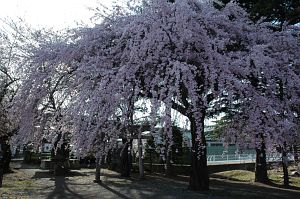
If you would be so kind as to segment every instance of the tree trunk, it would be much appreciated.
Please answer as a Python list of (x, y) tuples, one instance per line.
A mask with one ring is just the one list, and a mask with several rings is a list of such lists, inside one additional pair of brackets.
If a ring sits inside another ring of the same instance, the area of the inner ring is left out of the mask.
[(123, 149), (121, 150), (120, 161), (120, 173), (122, 177), (130, 177), (130, 161), (128, 153), (129, 142), (128, 144), (127, 139), (122, 139), (123, 145)]
[(96, 167), (95, 178), (94, 182), (97, 183), (101, 183), (101, 178), (100, 180), (101, 172), (101, 160), (102, 159), (98, 158), (96, 160)]
[(139, 132), (138, 139), (138, 145), (139, 161), (139, 176), (141, 179), (144, 178), (144, 170), (143, 166), (142, 151), (142, 143), (141, 136), (141, 132)]
[(10, 164), (12, 155), (11, 154), (10, 145), (5, 142), (0, 145), (2, 148), (1, 147), (2, 155), (1, 153), (2, 157), (1, 159), (2, 163), (3, 171), (4, 174), (9, 172), (10, 170), (10, 166), (9, 166)]
[(3, 173), (4, 175), (3, 168), (3, 158), (2, 149), (1, 148), (2, 144), (0, 144), (0, 187), (2, 187)]
[[(3, 169), (1, 163), (0, 164), (0, 189), (2, 187), (3, 175)], [(1, 160), (0, 159), (0, 161), (1, 161)]]
[(288, 158), (286, 152), (286, 151), (284, 148), (282, 151), (282, 163), (284, 178), (284, 185), (285, 187), (289, 187), (289, 182), (288, 167)]
[(166, 166), (165, 175), (168, 176), (174, 176), (174, 171), (173, 166), (171, 162), (172, 157), (171, 155), (172, 151), (170, 150), (168, 150), (167, 153), (166, 162)]
[(132, 160), (133, 162), (133, 146), (132, 142), (133, 144), (133, 139), (130, 139), (129, 146), (129, 154), (128, 152), (129, 156), (129, 159), (128, 157), (129, 163), (129, 168), (131, 172), (133, 169)]
[(267, 174), (267, 169), (266, 154), (265, 145), (263, 141), (260, 147), (261, 148), (256, 148), (256, 155), (255, 172), (255, 182), (266, 183), (270, 182)]
[(204, 132), (204, 122), (205, 114), (202, 114), (202, 118), (196, 118), (199, 119), (202, 125), (201, 131), (201, 135), (200, 139), (202, 140), (197, 140), (197, 136), (196, 132), (197, 132), (196, 122), (194, 118), (190, 117), (191, 127), (192, 146), (191, 157), (191, 169), (189, 185), (189, 189), (196, 191), (203, 190), (209, 190), (209, 179), (207, 163), (207, 153), (206, 142)]

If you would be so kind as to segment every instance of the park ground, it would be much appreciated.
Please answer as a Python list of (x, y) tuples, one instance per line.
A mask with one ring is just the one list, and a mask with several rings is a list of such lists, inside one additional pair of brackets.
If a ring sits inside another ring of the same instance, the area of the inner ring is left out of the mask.
[(188, 176), (179, 176), (172, 178), (167, 178), (160, 174), (147, 174), (145, 179), (139, 179), (137, 174), (133, 174), (131, 178), (120, 178), (118, 173), (104, 169), (102, 171), (102, 183), (99, 184), (93, 183), (95, 169), (83, 169), (76, 171), (72, 171), (65, 176), (54, 176), (46, 170), (41, 170), (33, 165), (26, 165), (19, 163), (12, 163), (13, 172), (4, 176), (3, 186), (0, 190), (0, 199), (90, 199), (94, 198), (101, 199), (155, 199), (210, 199), (236, 199), (240, 198), (245, 199), (287, 199), (300, 198), (300, 177), (291, 177), (291, 187), (288, 189), (282, 187), (282, 171), (271, 170), (269, 174), (272, 182), (268, 185), (253, 182), (254, 177), (254, 173), (249, 171), (243, 171), (239, 170), (216, 173), (210, 176), (210, 191), (200, 192), (194, 192), (187, 189), (188, 185)]

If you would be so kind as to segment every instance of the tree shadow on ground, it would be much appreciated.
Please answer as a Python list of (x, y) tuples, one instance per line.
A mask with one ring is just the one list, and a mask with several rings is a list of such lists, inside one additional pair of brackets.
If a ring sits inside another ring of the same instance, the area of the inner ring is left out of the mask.
[(271, 180), (270, 180), (269, 183), (266, 184), (273, 187), (275, 187), (283, 189), (297, 190), (300, 191), (300, 187), (292, 186), (291, 185), (288, 187), (286, 187), (282, 184), (273, 183), (277, 181)]
[[(259, 183), (251, 182), (247, 182), (235, 181), (227, 179), (221, 178), (210, 177), (210, 189), (209, 193), (215, 195), (219, 197), (240, 198), (244, 198), (244, 199), (248, 198), (265, 199), (284, 198), (288, 199), (293, 198), (300, 198), (300, 187), (291, 187), (288, 189), (280, 185), (271, 182), (271, 183), (267, 185)], [(189, 180), (189, 176), (179, 176), (174, 177), (163, 180), (162, 181), (168, 181), (168, 179), (172, 180), (177, 181), (185, 182), (187, 186)], [(152, 178), (167, 178), (158, 174), (154, 174)], [(163, 182), (161, 183), (167, 183)]]
[[(16, 172), (12, 169), (10, 169), (4, 173), (3, 174), (3, 175), (15, 173)], [(17, 170), (17, 169), (16, 168), (16, 170)]]
[[(129, 177), (122, 177), (121, 174), (120, 174), (116, 172), (113, 173), (101, 172), (101, 177), (108, 178), (126, 179), (139, 179), (136, 174), (131, 174), (131, 176)], [(91, 175), (95, 175), (95, 171), (87, 171), (89, 172), (84, 172), (84, 174)]]
[[(292, 186), (286, 187), (282, 184), (274, 183), (277, 181), (275, 181), (271, 179), (270, 179), (268, 183), (264, 184), (275, 188), (285, 189), (298, 190), (300, 190), (300, 187)], [(210, 176), (211, 178), (220, 179), (228, 180), (230, 181), (237, 182), (252, 183), (244, 180), (242, 180), (232, 177), (228, 177), (221, 175), (215, 174), (211, 174)]]
[[(120, 175), (121, 174), (115, 173), (107, 173), (101, 172), (101, 176), (104, 176), (110, 178), (121, 178)], [(95, 171), (91, 171), (87, 172), (84, 172), (84, 174), (89, 175), (95, 175)]]
[[(50, 177), (55, 183), (54, 189), (49, 195), (49, 191), (46, 199), (68, 199), (73, 198), (77, 199), (86, 198), (119, 198), (123, 199), (134, 198), (152, 199), (156, 198), (167, 199), (167, 198), (178, 199), (186, 198), (193, 199), (236, 199), (240, 198), (247, 199), (253, 198), (258, 199), (270, 199), (279, 198), (281, 199), (300, 198), (300, 191), (298, 190), (285, 189), (276, 186), (264, 185), (259, 183), (249, 182), (244, 182), (232, 181), (227, 179), (213, 178), (211, 176), (210, 185), (211, 190), (203, 192), (198, 192), (187, 190), (189, 177), (187, 176), (178, 176), (171, 178), (167, 178), (160, 174), (156, 174), (146, 175), (146, 179), (139, 179), (137, 175), (133, 174), (130, 178), (120, 178), (118, 173), (110, 172), (112, 171), (102, 172), (101, 175), (102, 183), (96, 184), (92, 183), (92, 178), (88, 172), (73, 172), (72, 176), (90, 176), (87, 180), (77, 180), (82, 178), (68, 178), (59, 176), (51, 178), (51, 173), (44, 171), (37, 171), (34, 176), (36, 178)], [(53, 184), (51, 183), (51, 189), (53, 188)]]
[[(132, 177), (124, 179), (114, 180), (116, 179), (108, 179), (107, 181), (103, 181), (100, 185), (105, 188), (109, 191), (115, 194), (119, 197), (123, 199), (134, 198), (151, 199), (160, 198), (165, 198), (180, 199), (184, 198), (195, 199), (207, 199), (212, 194), (209, 192), (194, 192), (187, 189), (186, 183), (178, 182), (173, 180), (171, 181), (167, 179), (148, 176), (145, 177), (145, 179), (140, 179), (136, 176), (132, 176)], [(222, 197), (218, 197), (218, 199), (226, 199), (228, 198)]]
[(55, 187), (53, 191), (48, 195), (47, 199), (83, 199), (84, 197), (77, 193), (71, 190), (67, 185), (66, 181), (67, 179), (63, 176), (55, 176), (54, 179), (55, 183)]
[(107, 185), (100, 182), (101, 183), (98, 183), (100, 186), (113, 193), (119, 197), (123, 199), (130, 199), (132, 198), (125, 195), (120, 192), (115, 190), (115, 189), (112, 188)]
[(295, 190), (279, 188), (278, 186), (272, 186), (264, 184), (258, 183), (254, 183), (233, 181), (225, 179), (211, 178), (211, 180), (210, 180), (212, 189), (215, 189), (215, 192), (242, 198), (270, 199), (279, 198), (284, 198), (288, 199), (293, 198), (299, 198), (300, 194), (299, 189)]
[(40, 164), (32, 163), (28, 164), (30, 163), (26, 163), (22, 162), (20, 166), (21, 167), (16, 168), (19, 169), (40, 169)]
[[(45, 178), (50, 178), (54, 176), (53, 172), (47, 171), (36, 171), (33, 177), (32, 178), (32, 179)], [(60, 177), (68, 177), (83, 176), (87, 176), (87, 174), (76, 171), (70, 171), (68, 172), (63, 176)]]

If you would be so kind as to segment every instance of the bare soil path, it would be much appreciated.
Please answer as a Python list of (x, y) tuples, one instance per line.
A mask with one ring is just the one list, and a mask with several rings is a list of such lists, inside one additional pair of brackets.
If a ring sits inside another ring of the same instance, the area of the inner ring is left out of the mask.
[(93, 183), (94, 175), (94, 169), (82, 169), (79, 171), (72, 171), (66, 177), (60, 176), (53, 177), (47, 170), (39, 170), (36, 166), (19, 164), (13, 163), (14, 171), (15, 172), (5, 175), (2, 188), (0, 188), (0, 199), (88, 199), (92, 198), (107, 199), (198, 199), (231, 199), (239, 198), (246, 199), (250, 198), (267, 199), (281, 199), (300, 198), (300, 189), (285, 189), (268, 185), (264, 185), (255, 183), (237, 182), (229, 180), (217, 178), (211, 178), (211, 190), (204, 192), (194, 192), (187, 189), (189, 179), (185, 176), (177, 177), (172, 179), (166, 178), (161, 175), (149, 175), (143, 180), (138, 179), (135, 173), (130, 179), (120, 178), (118, 173), (104, 169), (101, 176), (102, 184)]

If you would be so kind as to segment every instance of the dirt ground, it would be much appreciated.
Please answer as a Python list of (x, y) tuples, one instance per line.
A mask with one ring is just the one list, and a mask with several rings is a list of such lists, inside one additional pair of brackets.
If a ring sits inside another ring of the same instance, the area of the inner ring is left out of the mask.
[(259, 183), (239, 182), (217, 178), (211, 178), (211, 190), (204, 192), (194, 192), (187, 189), (188, 183), (188, 177), (184, 176), (179, 176), (172, 179), (166, 178), (161, 175), (148, 175), (142, 180), (138, 179), (137, 174), (133, 174), (131, 178), (120, 178), (118, 173), (108, 170), (102, 170), (101, 184), (93, 183), (94, 175), (94, 169), (82, 169), (78, 171), (69, 172), (66, 177), (60, 176), (53, 177), (47, 170), (38, 169), (36, 166), (13, 163), (11, 167), (14, 167), (14, 172), (4, 176), (3, 186), (0, 190), (0, 199), (88, 199), (92, 198), (111, 199), (153, 199), (195, 199), (231, 199), (239, 198), (246, 199), (250, 198), (275, 199), (281, 199), (300, 198), (300, 188), (286, 189), (274, 186), (258, 184)]

